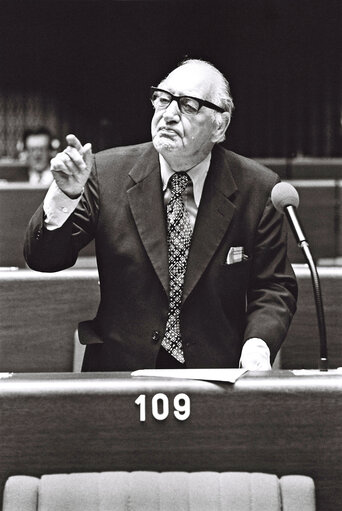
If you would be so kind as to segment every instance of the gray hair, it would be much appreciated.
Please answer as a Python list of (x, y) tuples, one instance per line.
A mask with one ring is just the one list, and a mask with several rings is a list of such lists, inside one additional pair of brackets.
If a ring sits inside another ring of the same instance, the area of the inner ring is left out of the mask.
[(200, 59), (193, 59), (187, 58), (180, 62), (177, 68), (189, 64), (200, 64), (208, 67), (215, 74), (217, 78), (214, 89), (212, 95), (212, 101), (219, 106), (229, 113), (231, 117), (234, 107), (234, 105), (229, 83), (225, 77), (214, 65), (207, 61)]
[[(229, 83), (225, 77), (214, 65), (207, 61), (200, 59), (193, 59), (187, 58), (180, 62), (178, 67), (184, 66), (190, 64), (199, 64), (205, 66), (210, 69), (213, 74), (214, 74), (216, 79), (211, 96), (211, 101), (217, 105), (223, 108), (229, 115), (229, 120), (227, 127), (229, 125), (234, 107), (234, 105)], [(211, 114), (214, 120), (219, 124), (222, 120), (222, 113), (214, 111), (211, 111)], [(221, 137), (216, 143), (224, 142), (225, 138), (225, 132)]]

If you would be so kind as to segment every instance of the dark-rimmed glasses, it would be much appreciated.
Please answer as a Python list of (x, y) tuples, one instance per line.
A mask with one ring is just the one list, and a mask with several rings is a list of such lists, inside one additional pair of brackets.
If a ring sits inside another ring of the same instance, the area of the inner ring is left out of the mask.
[(208, 101), (198, 98), (190, 96), (176, 96), (168, 91), (158, 88), (154, 87), (150, 87), (150, 98), (153, 106), (155, 110), (164, 110), (170, 105), (172, 101), (176, 101), (180, 111), (185, 114), (197, 114), (201, 107), (204, 106), (219, 112), (224, 112), (224, 109)]

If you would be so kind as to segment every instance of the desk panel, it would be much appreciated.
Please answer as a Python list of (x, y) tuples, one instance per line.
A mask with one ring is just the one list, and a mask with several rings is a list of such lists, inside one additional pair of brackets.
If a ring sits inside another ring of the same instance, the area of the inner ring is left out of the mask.
[[(90, 375), (17, 375), (0, 381), (0, 395), (2, 415), (0, 426), (0, 469), (1, 487), (11, 474), (28, 474), (38, 476), (45, 473), (100, 471), (113, 470), (258, 471), (278, 474), (301, 474), (313, 477), (317, 490), (318, 511), (330, 511), (342, 508), (342, 376), (327, 374), (316, 376), (295, 376), (285, 371), (266, 373), (250, 373), (240, 379), (235, 385), (200, 381), (147, 378), (131, 378), (128, 373), (97, 373)], [(151, 417), (150, 406), (151, 400), (158, 392), (166, 395), (171, 405), (176, 394), (186, 393), (192, 402), (190, 418), (182, 422), (175, 419), (172, 413), (162, 422)], [(139, 410), (134, 401), (142, 394), (146, 396), (147, 409), (146, 422), (139, 422)]]
[[(44, 199), (47, 191), (46, 187), (38, 186), (33, 186), (27, 183), (13, 183), (9, 184), (0, 184), (0, 266), (16, 266), (23, 269), (26, 265), (23, 254), (23, 247), (25, 232), (31, 217)], [(80, 255), (86, 257), (94, 256), (95, 252), (95, 243), (91, 243), (81, 251)]]
[(0, 160), (0, 181), (4, 180), (12, 182), (28, 182), (28, 167), (25, 163), (21, 163), (17, 161), (6, 161)]
[[(306, 265), (295, 265), (294, 269), (297, 277), (299, 290), (297, 310), (284, 343), (281, 348), (280, 367), (284, 369), (317, 368), (319, 364), (320, 344), (316, 310), (310, 271)], [(341, 307), (342, 301), (342, 267), (317, 267), (320, 280), (325, 315), (328, 350), (329, 368), (342, 367), (342, 311)]]
[(296, 158), (292, 160), (291, 171), (291, 179), (342, 179), (342, 158)]
[[(74, 351), (74, 332), (79, 322), (95, 317), (100, 298), (97, 270), (77, 270), (73, 269), (51, 274), (47, 274), (26, 270), (20, 270), (13, 272), (0, 272), (0, 371), (37, 372), (71, 371)], [(319, 357), (319, 339), (315, 303), (312, 288), (310, 272), (306, 265), (294, 265), (299, 287), (299, 297), (297, 311), (281, 351), (280, 367), (284, 369), (305, 368), (317, 368)], [(341, 343), (342, 321), (341, 307), (342, 299), (342, 267), (318, 267), (321, 284), (326, 321), (330, 369), (342, 366), (342, 354)]]
[(260, 163), (273, 170), (283, 179), (342, 179), (342, 158), (328, 158), (303, 157), (299, 158), (256, 158)]
[[(335, 258), (342, 255), (342, 217), (340, 201), (341, 195), (340, 181), (328, 180), (301, 180), (299, 181), (291, 181), (298, 191), (300, 196), (300, 205), (298, 209), (298, 214), (311, 246), (314, 258)], [(0, 184), (0, 266), (16, 266), (23, 269), (26, 265), (23, 255), (23, 245), (25, 232), (31, 217), (43, 200), (46, 193), (46, 187), (32, 187), (31, 185), (22, 183)], [(301, 251), (297, 246), (291, 233), (289, 233), (289, 255), (292, 263), (300, 263), (305, 261)], [(81, 257), (95, 257), (95, 245), (93, 241), (79, 253)]]
[(47, 190), (45, 187), (32, 187), (31, 185), (22, 183), (18, 184), (13, 183), (8, 185), (0, 184), (0, 266), (12, 266), (25, 267), (25, 263), (23, 255), (23, 245), (26, 228), (31, 217), (39, 205), (43, 200)]
[(53, 274), (35, 272), (30, 270), (20, 270), (9, 272), (0, 272), (0, 371), (29, 372), (39, 372), (72, 371), (74, 354), (74, 333), (80, 321), (91, 319), (95, 317), (100, 298), (100, 293), (97, 270), (67, 270)]
[[(313, 256), (316, 261), (320, 258), (333, 258), (338, 256), (338, 234), (340, 227), (339, 218), (340, 204), (338, 198), (338, 183), (332, 180), (317, 180), (311, 181), (297, 180), (288, 181), (297, 189), (299, 195), (300, 201), (297, 213), (301, 224), (310, 246)], [(297, 245), (290, 227), (288, 225), (288, 253), (291, 263), (302, 263), (306, 261), (301, 249)]]

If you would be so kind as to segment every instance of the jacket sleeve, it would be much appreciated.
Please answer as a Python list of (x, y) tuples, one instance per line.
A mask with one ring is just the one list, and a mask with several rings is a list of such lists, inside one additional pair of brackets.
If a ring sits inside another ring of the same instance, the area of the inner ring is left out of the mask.
[(76, 209), (59, 229), (51, 230), (47, 230), (44, 226), (44, 214), (43, 205), (40, 205), (30, 221), (25, 235), (24, 248), (24, 257), (29, 267), (34, 270), (44, 272), (56, 272), (73, 266), (76, 262), (79, 251), (94, 238), (97, 224), (99, 205), (99, 189), (95, 162), (91, 174), (86, 184), (83, 195)]
[(253, 337), (261, 338), (268, 344), (271, 354), (272, 363), (286, 335), (296, 309), (297, 295), (297, 281), (291, 265), (287, 257), (287, 230), (284, 215), (276, 211), (269, 197), (258, 225), (254, 245), (254, 251), (251, 263), (250, 281), (247, 296), (247, 322), (245, 330), (244, 341)]

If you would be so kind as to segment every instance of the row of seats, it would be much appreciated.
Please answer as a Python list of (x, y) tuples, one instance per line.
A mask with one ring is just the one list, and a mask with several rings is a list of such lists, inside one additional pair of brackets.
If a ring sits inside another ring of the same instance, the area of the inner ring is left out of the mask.
[(5, 485), (3, 511), (86, 511), (128, 511), (178, 511), (190, 509), (198, 511), (219, 511), (223, 510), (236, 511), (315, 511), (315, 492), (314, 481), (309, 476), (287, 475), (279, 478), (273, 474), (234, 472), (165, 472), (140, 471), (125, 472), (63, 474), (49, 474), (40, 478), (29, 476), (11, 476)]
[[(79, 322), (95, 317), (100, 295), (97, 269), (73, 269), (51, 274), (46, 274), (23, 269), (23, 270), (0, 272), (0, 371), (29, 372), (60, 372), (80, 369), (83, 352), (77, 340), (75, 346), (75, 330)], [(317, 368), (319, 356), (319, 336), (316, 315), (315, 303), (312, 290), (310, 273), (306, 265), (294, 265), (299, 284), (299, 294), (298, 309), (277, 362), (277, 366), (284, 369)], [(328, 267), (319, 269), (325, 311), (331, 369), (342, 366), (342, 355), (340, 335), (342, 328), (342, 316), (340, 312), (340, 304), (342, 300), (342, 267)]]

